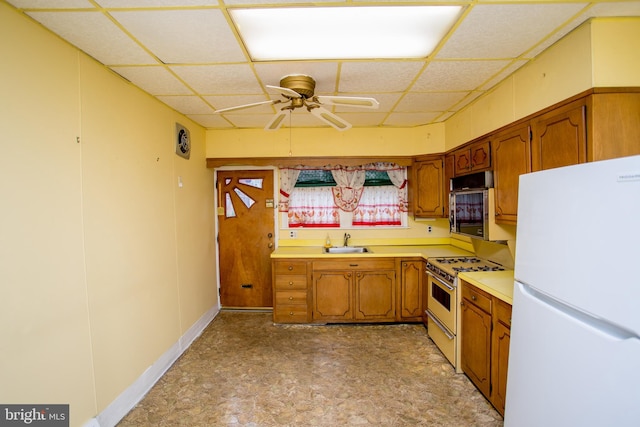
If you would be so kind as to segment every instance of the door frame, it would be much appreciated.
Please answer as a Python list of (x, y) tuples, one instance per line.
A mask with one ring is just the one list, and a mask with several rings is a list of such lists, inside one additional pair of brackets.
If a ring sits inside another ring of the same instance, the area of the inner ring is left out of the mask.
[(279, 181), (278, 168), (275, 166), (221, 166), (214, 169), (214, 226), (215, 242), (216, 280), (218, 308), (219, 310), (223, 308), (220, 299), (220, 270), (219, 266), (220, 260), (220, 252), (218, 236), (219, 232), (219, 224), (217, 212), (218, 208), (218, 203), (220, 197), (216, 183), (217, 179), (217, 172), (222, 171), (261, 170), (272, 170), (273, 174), (274, 214), (274, 239), (275, 243), (274, 250), (278, 249), (279, 231), (280, 227), (279, 220), (278, 201), (279, 197)]

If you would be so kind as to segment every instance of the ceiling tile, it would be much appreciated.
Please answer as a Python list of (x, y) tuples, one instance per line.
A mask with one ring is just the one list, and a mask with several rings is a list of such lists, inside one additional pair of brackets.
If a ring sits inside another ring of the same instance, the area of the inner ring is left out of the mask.
[(158, 99), (171, 107), (185, 115), (194, 114), (210, 114), (214, 113), (214, 109), (205, 103), (200, 97), (194, 96), (157, 96)]
[(459, 102), (469, 93), (467, 92), (427, 92), (423, 93), (410, 93), (404, 96), (395, 110), (397, 112), (437, 112), (446, 111)]
[(508, 60), (496, 60), (494, 61), (442, 61), (430, 63), (422, 74), (411, 88), (412, 91), (448, 91), (471, 90), (483, 83), (509, 64)]
[(163, 66), (150, 66), (148, 67), (111, 67), (111, 69), (145, 91), (153, 95), (184, 95), (193, 94), (191, 90), (185, 86), (185, 85)]
[(32, 17), (94, 58), (106, 65), (145, 64), (157, 64), (157, 61), (132, 40), (101, 12), (29, 12), (28, 15)]
[(218, 129), (233, 128), (233, 125), (231, 124), (219, 115), (215, 114), (206, 114), (202, 115), (196, 114), (189, 114), (186, 116), (193, 120), (197, 123), (206, 128), (214, 128)]
[(79, 8), (94, 8), (94, 5), (88, 0), (59, 0), (55, 1), (47, 0), (7, 0), (7, 2), (19, 8), (39, 8), (56, 9)]
[(580, 11), (588, 3), (554, 3), (548, 2), (539, 4), (512, 4), (478, 5), (473, 8), (455, 32), (435, 57), (440, 58), (472, 58), (476, 59), (489, 58), (504, 58), (517, 57), (532, 47), (541, 39)]
[(342, 64), (340, 75), (340, 80), (339, 91), (345, 93), (400, 92), (406, 90), (413, 81), (418, 73), (423, 67), (424, 63), (420, 61), (398, 61), (368, 62), (346, 62)]
[(215, 6), (218, 4), (217, 0), (96, 0), (96, 3), (103, 7), (110, 8), (131, 8), (146, 7), (148, 8), (153, 7), (170, 7), (193, 6)]
[(388, 115), (388, 113), (381, 112), (371, 113), (349, 113), (341, 112), (336, 114), (350, 123), (355, 127), (373, 127), (380, 126)]
[(227, 95), (250, 94), (260, 94), (264, 93), (261, 86), (257, 82), (250, 66), (246, 64), (231, 64), (227, 65), (179, 66), (175, 66), (169, 67), (188, 85), (198, 92), (205, 95)]
[(490, 80), (486, 82), (478, 87), (479, 90), (487, 90), (491, 88), (500, 82), (513, 73), (518, 69), (527, 63), (529, 61), (523, 60), (514, 60), (511, 64), (496, 75)]
[(111, 12), (112, 16), (119, 22), (138, 40), (146, 46), (163, 62), (167, 64), (196, 63), (223, 62), (234, 62), (246, 59), (235, 37), (229, 28), (226, 20), (220, 10), (212, 9), (196, 9), (192, 10), (168, 10)]
[[(220, 109), (267, 101), (269, 100), (265, 95), (246, 95), (244, 96), (204, 96), (205, 100), (211, 104), (215, 109)], [(276, 113), (272, 104), (263, 105), (252, 107), (246, 109), (233, 111), (232, 114), (245, 114), (268, 113)]]

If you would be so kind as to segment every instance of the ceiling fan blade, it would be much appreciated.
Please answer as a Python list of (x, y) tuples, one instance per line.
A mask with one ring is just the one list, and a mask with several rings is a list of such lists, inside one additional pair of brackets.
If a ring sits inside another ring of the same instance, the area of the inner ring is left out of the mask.
[(282, 101), (278, 100), (270, 100), (268, 101), (264, 101), (255, 103), (247, 104), (221, 109), (216, 110), (214, 113), (221, 113), (243, 109), (249, 108), (261, 105), (270, 104), (274, 104)]
[(266, 86), (267, 88), (278, 92), (284, 96), (288, 98), (299, 98), (302, 96), (298, 93), (291, 89), (277, 86), (267, 85)]
[(287, 116), (287, 112), (291, 113), (291, 110), (279, 110), (273, 117), (270, 122), (266, 125), (264, 129), (267, 130), (278, 130), (282, 125), (284, 121), (284, 120)]
[(312, 114), (336, 129), (340, 131), (348, 130), (352, 127), (351, 124), (322, 107), (318, 106), (317, 107), (308, 109)]
[(328, 96), (317, 96), (313, 98), (319, 103), (325, 105), (329, 105), (351, 107), (360, 108), (375, 109), (379, 109), (379, 102), (375, 98), (361, 97)]

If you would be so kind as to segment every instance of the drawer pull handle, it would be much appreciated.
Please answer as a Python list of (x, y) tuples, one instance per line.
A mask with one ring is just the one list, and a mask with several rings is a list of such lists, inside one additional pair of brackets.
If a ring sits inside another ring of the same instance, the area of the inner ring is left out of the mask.
[(292, 312), (290, 312), (289, 315), (292, 316), (295, 314)]
[(476, 295), (472, 295), (471, 297), (473, 301), (476, 301), (477, 299)]
[(293, 270), (293, 266), (290, 265), (288, 268), (289, 271), (292, 271)]
[(289, 283), (290, 286), (293, 286), (293, 282), (291, 280)]
[(290, 295), (289, 300), (293, 300), (293, 297), (291, 296)]

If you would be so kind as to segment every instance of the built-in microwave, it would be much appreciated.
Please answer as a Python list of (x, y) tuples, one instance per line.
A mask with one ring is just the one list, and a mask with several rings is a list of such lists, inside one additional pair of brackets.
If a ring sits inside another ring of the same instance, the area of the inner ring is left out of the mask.
[(493, 176), (491, 171), (475, 173), (453, 178), (450, 183), (450, 222), (451, 232), (454, 233), (485, 240), (489, 239), (489, 228), (488, 224), (489, 216), (489, 188), (493, 188)]
[(472, 189), (464, 191), (454, 191), (450, 193), (450, 220), (451, 232), (454, 233), (485, 240), (489, 240), (488, 231), (488, 189)]

